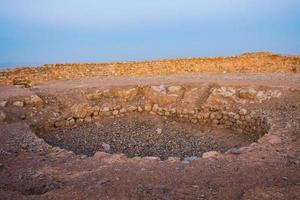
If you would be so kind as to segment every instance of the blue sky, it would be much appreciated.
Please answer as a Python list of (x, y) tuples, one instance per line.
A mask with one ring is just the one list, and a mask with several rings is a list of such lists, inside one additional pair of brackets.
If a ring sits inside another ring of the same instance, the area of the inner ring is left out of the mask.
[(182, 57), (216, 56), (233, 55), (251, 51), (271, 51), (284, 54), (300, 54), (300, 0), (153, 0), (149, 1), (143, 0), (111, 0), (107, 1), (93, 0), (0, 0), (0, 66), (7, 66), (50, 63), (119, 61)]

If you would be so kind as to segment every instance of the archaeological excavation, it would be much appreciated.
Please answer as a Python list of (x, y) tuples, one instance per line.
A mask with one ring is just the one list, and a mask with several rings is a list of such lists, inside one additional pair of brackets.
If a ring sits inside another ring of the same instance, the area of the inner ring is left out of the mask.
[(299, 141), (300, 129), (300, 93), (299, 58), (262, 54), (245, 54), (239, 57), (175, 60), (167, 60), (148, 62), (43, 66), (36, 68), (22, 68), (0, 72), (0, 199), (155, 199), (255, 199), (296, 199), (300, 194), (300, 145)]

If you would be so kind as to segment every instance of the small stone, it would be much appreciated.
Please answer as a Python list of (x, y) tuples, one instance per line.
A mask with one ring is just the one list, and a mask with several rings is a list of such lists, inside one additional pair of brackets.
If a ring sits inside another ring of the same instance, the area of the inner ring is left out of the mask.
[(239, 148), (233, 148), (229, 149), (226, 153), (237, 154), (241, 154), (241, 149)]
[(161, 134), (162, 133), (162, 129), (161, 128), (157, 128), (156, 130), (157, 134)]
[(0, 107), (6, 107), (7, 103), (9, 102), (5, 101), (0, 101)]
[(191, 122), (194, 123), (194, 124), (198, 122), (198, 120), (196, 119), (191, 119)]
[(121, 110), (120, 108), (120, 113), (126, 113), (127, 111), (127, 109), (126, 108), (122, 108)]
[(203, 153), (202, 158), (216, 158), (221, 154), (219, 152), (215, 151), (211, 151)]
[(137, 107), (135, 106), (129, 106), (128, 109), (129, 112), (133, 112), (137, 110)]
[(75, 125), (76, 121), (75, 123), (75, 119), (71, 118), (73, 119), (68, 120), (69, 122), (70, 127), (71, 126)]
[(156, 92), (164, 94), (166, 93), (166, 89), (165, 85), (161, 85), (157, 86), (151, 86), (151, 89)]
[(288, 181), (288, 177), (284, 176), (286, 177), (282, 177), (283, 180)]
[(240, 119), (240, 115), (239, 114), (235, 114), (234, 117), (234, 119), (239, 120)]
[(102, 95), (102, 93), (100, 92), (95, 92), (97, 93), (87, 94), (86, 97), (88, 100), (97, 100), (101, 99)]
[(151, 160), (160, 160), (160, 158), (159, 157), (151, 156), (148, 156), (144, 157), (144, 159)]
[(104, 179), (106, 180), (101, 180), (97, 181), (96, 186), (98, 188), (104, 187), (102, 186), (104, 185), (108, 182), (110, 181), (108, 180)]
[(102, 143), (102, 146), (105, 151), (109, 151), (110, 149), (110, 145), (106, 143)]
[(26, 105), (38, 106), (43, 104), (43, 100), (37, 95), (32, 95), (28, 98), (24, 98), (26, 99), (24, 100)]
[(245, 121), (249, 123), (250, 123), (252, 119), (251, 116), (247, 115), (245, 117)]
[(3, 122), (6, 118), (6, 114), (2, 111), (0, 111), (0, 122)]
[(168, 157), (167, 161), (172, 162), (179, 162), (180, 160), (180, 158), (178, 157)]
[(86, 116), (84, 120), (86, 122), (91, 122), (92, 121), (92, 117), (90, 116)]
[(172, 114), (176, 114), (176, 108), (171, 108), (170, 111)]
[(117, 110), (115, 110), (111, 113), (114, 115), (118, 115), (119, 111)]
[(216, 115), (216, 119), (218, 119), (218, 120), (222, 119), (222, 114), (221, 113), (217, 113)]
[(145, 111), (150, 112), (152, 108), (153, 107), (149, 104), (146, 104), (145, 107)]
[(269, 140), (267, 141), (271, 144), (276, 145), (277, 144), (281, 144), (282, 142), (281, 138), (275, 135), (271, 135), (270, 137), (269, 135)]
[(189, 157), (185, 157), (183, 161), (188, 161), (188, 162), (192, 161), (199, 160), (199, 157), (195, 156), (191, 156)]
[(143, 111), (143, 108), (139, 106), (138, 107), (138, 111), (141, 112)]
[(25, 120), (26, 119), (26, 115), (25, 114), (21, 114), (20, 117), (20, 119)]
[(170, 86), (167, 88), (168, 92), (173, 93), (175, 93), (181, 90), (183, 88), (180, 86)]
[(19, 107), (19, 108), (24, 107), (24, 102), (22, 101), (15, 101), (13, 104), (14, 106)]
[(110, 111), (110, 108), (109, 107), (105, 107), (101, 110), (104, 112), (106, 112)]
[(63, 127), (65, 125), (64, 121), (57, 121), (54, 123), (54, 127), (58, 128), (59, 127)]
[(159, 105), (158, 104), (154, 104), (152, 108), (153, 113), (154, 112), (157, 112), (159, 109)]
[(212, 121), (213, 124), (218, 125), (219, 124), (219, 120), (215, 119)]
[(89, 113), (93, 113), (92, 112), (90, 105), (86, 103), (79, 103), (81, 104), (76, 104), (72, 106), (70, 110), (71, 110), (72, 116), (76, 118), (85, 118)]
[(248, 113), (246, 109), (240, 109), (239, 112), (240, 115), (246, 115)]
[(246, 89), (242, 89), (238, 92), (240, 93), (238, 94), (240, 98), (247, 99), (256, 99), (257, 91), (255, 89), (251, 88), (244, 88)]
[(104, 152), (98, 151), (93, 155), (94, 160), (95, 159), (100, 159), (105, 157), (109, 155), (108, 154)]

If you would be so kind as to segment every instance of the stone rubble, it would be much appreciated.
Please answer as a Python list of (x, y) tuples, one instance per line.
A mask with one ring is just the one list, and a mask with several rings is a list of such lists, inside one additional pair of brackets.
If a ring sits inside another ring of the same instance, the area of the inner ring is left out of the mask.
[[(202, 98), (201, 88), (173, 85), (159, 85), (157, 86), (135, 86), (124, 88), (118, 88), (102, 90), (97, 89), (95, 92), (89, 91), (88, 95), (85, 94), (87, 101), (81, 102), (71, 105), (65, 105), (65, 117), (61, 115), (56, 116), (52, 126), (56, 127), (73, 126), (79, 123), (96, 121), (104, 117), (121, 117), (133, 112), (145, 112), (174, 120), (182, 121), (186, 121), (194, 124), (198, 123), (202, 125), (208, 124), (236, 130), (257, 138), (267, 132), (269, 128), (267, 120), (261, 113), (253, 110), (251, 112), (242, 106), (237, 106), (236, 102), (223, 104), (225, 100), (232, 99), (236, 100), (242, 98), (246, 101), (252, 101), (254, 98), (258, 99), (265, 99), (264, 95), (280, 97), (281, 92), (267, 90), (258, 98), (256, 94), (261, 92), (253, 88), (239, 88), (214, 86), (205, 90), (211, 93), (206, 93), (207, 99), (199, 104), (199, 98)], [(11, 104), (20, 108), (26, 105), (36, 106), (45, 104), (42, 98), (37, 95), (33, 95), (22, 100), (15, 101)], [(222, 102), (214, 101), (217, 99), (222, 99)], [(162, 130), (157, 131), (158, 135)], [(169, 96), (171, 94), (176, 96)], [(214, 103), (212, 106), (212, 100)]]

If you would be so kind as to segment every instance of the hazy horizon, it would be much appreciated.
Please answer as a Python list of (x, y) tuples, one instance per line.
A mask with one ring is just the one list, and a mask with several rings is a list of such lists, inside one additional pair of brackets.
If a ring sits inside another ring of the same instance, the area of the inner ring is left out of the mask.
[(279, 54), (300, 55), (300, 14), (299, 10), (300, 1), (294, 0), (229, 0), (219, 1), (213, 0), (207, 1), (185, 0), (161, 1), (157, 0), (149, 1), (131, 0), (127, 1), (115, 0), (107, 1), (87, 0), (65, 0), (39, 1), (29, 0), (25, 1), (11, 0), (1, 0), (0, 5), (0, 67), (6, 67), (49, 64), (54, 63), (99, 62), (145, 60), (182, 57), (205, 57), (239, 55), (247, 52), (268, 51)]

